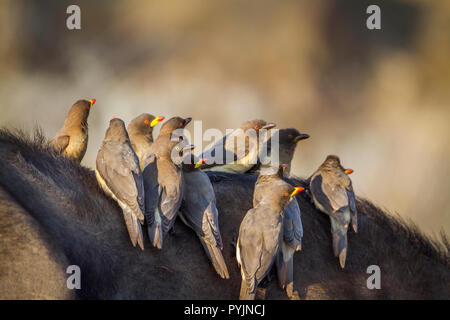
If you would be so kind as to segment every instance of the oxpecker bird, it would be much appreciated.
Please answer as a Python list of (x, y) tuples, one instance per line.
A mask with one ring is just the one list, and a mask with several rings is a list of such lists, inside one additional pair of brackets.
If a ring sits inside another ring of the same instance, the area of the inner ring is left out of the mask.
[(145, 195), (145, 217), (147, 224), (148, 232), (151, 243), (156, 247), (161, 249), (163, 245), (163, 240), (165, 236), (173, 226), (180, 207), (183, 195), (183, 189), (184, 185), (181, 165), (183, 154), (187, 151), (193, 149), (192, 145), (186, 146), (185, 141), (180, 140), (182, 132), (174, 132), (178, 129), (183, 129), (191, 120), (191, 118), (184, 119), (179, 117), (174, 117), (163, 123), (158, 137), (154, 142), (149, 150), (149, 154), (143, 162), (144, 172), (143, 170)]
[(144, 221), (144, 189), (142, 173), (140, 168), (138, 159), (132, 147), (123, 121), (117, 118), (113, 118), (110, 122), (109, 127), (106, 132), (102, 145), (97, 155), (95, 172), (99, 184), (107, 194), (111, 196), (119, 205), (122, 209), (131, 242), (135, 247), (137, 242), (141, 249), (144, 249), (141, 225)]
[(181, 208), (179, 213), (180, 217), (184, 223), (195, 231), (206, 253), (214, 268), (221, 278), (229, 279), (229, 275), (227, 267), (221, 251), (223, 247), (221, 235), (219, 227), (219, 214), (216, 205), (216, 201), (214, 191), (211, 183), (206, 173), (197, 168), (205, 163), (205, 159), (198, 159), (192, 155), (188, 155), (190, 159), (183, 164), (183, 173), (185, 186)]
[[(262, 168), (274, 166), (278, 166), (280, 164), (286, 164), (287, 166), (284, 172), (284, 176), (289, 176), (291, 167), (291, 162), (293, 158), (298, 142), (309, 138), (310, 136), (305, 133), (300, 133), (297, 129), (291, 128), (277, 130), (276, 129), (270, 131), (271, 133), (270, 137), (260, 149), (259, 162), (251, 171), (252, 172), (260, 173)], [(276, 151), (279, 154), (275, 154)]]
[(242, 278), (240, 296), (240, 300), (253, 300), (255, 296), (256, 288), (261, 281), (269, 272), (275, 260), (282, 242), (283, 228), (283, 214), (285, 207), (291, 199), (298, 193), (304, 190), (302, 187), (294, 187), (280, 179), (279, 181), (273, 182), (270, 188), (263, 190), (264, 194), (260, 197), (261, 201), (253, 208), (247, 212), (240, 226), (236, 249), (236, 257), (241, 269), (241, 274)]
[(329, 155), (324, 162), (310, 178), (310, 189), (315, 206), (330, 217), (332, 237), (332, 241), (334, 256), (339, 257), (340, 265), (344, 269), (347, 252), (347, 232), (348, 226), (351, 220), (353, 231), (357, 233), (357, 214), (355, 196), (350, 178), (347, 176), (354, 171), (351, 169), (345, 169), (341, 166), (339, 158), (333, 155)]
[(263, 120), (253, 120), (244, 122), (240, 127), (224, 137), (216, 143), (209, 149), (203, 152), (202, 157), (208, 159), (208, 163), (201, 167), (202, 170), (219, 171), (223, 172), (244, 173), (248, 171), (258, 163), (259, 146), (268, 139), (270, 129), (275, 127), (275, 123), (267, 123)]
[(143, 113), (132, 120), (128, 125), (127, 129), (132, 146), (135, 152), (138, 157), (140, 164), (141, 170), (143, 170), (143, 162), (145, 158), (149, 155), (149, 151), (151, 146), (153, 142), (153, 127), (165, 119), (165, 117), (161, 116), (155, 117), (152, 115), (147, 113)]
[(67, 115), (63, 126), (53, 138), (49, 141), (49, 145), (54, 149), (56, 153), (60, 154), (80, 163), (86, 153), (88, 141), (88, 124), (87, 122), (90, 110), (96, 101), (96, 99), (92, 99), (90, 100), (78, 100), (70, 109)]
[[(276, 259), (276, 263), (278, 278), (281, 288), (285, 290), (288, 296), (292, 298), (293, 290), (293, 258), (295, 251), (301, 250), (303, 231), (300, 208), (295, 197), (292, 197), (284, 209), (283, 218), (283, 239)], [(275, 167), (263, 168), (255, 186), (253, 202), (254, 208), (262, 201), (264, 196), (270, 192), (272, 184), (280, 182), (288, 166), (284, 164), (277, 168)]]

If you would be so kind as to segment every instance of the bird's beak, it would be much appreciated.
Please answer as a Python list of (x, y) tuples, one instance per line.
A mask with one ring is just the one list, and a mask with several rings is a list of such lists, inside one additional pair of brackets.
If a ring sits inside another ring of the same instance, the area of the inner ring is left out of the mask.
[(276, 124), (272, 122), (268, 123), (260, 129), (267, 129), (265, 130), (271, 129), (277, 126), (276, 125)]
[(306, 139), (310, 137), (308, 134), (303, 133), (301, 134), (296, 137), (295, 136), (294, 142), (296, 143), (300, 141), (301, 140), (302, 140)]
[(348, 175), (353, 173), (355, 171), (352, 169), (345, 169), (345, 173)]
[(183, 122), (183, 127), (184, 127), (188, 124), (189, 124), (190, 121), (191, 123), (192, 118), (190, 117), (186, 118), (185, 118)]
[(156, 117), (155, 120), (154, 118), (150, 124), (150, 127), (153, 127), (165, 119), (165, 117), (161, 116)]
[(290, 197), (292, 197), (301, 192), (305, 190), (304, 189), (303, 187), (295, 187), (294, 191), (290, 194)]
[(199, 168), (201, 165), (205, 164), (207, 159), (203, 158), (201, 158), (195, 165), (195, 169)]
[(92, 108), (93, 104), (94, 105), (96, 101), (96, 99), (90, 99), (89, 102), (90, 102), (89, 109)]
[(288, 165), (286, 164), (282, 164), (282, 169), (284, 173)]

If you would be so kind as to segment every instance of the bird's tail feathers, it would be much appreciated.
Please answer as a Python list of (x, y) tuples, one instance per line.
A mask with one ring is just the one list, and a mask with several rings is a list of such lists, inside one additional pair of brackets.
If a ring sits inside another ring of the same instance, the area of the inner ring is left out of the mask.
[(339, 258), (339, 260), (341, 268), (344, 268), (345, 266), (347, 250), (347, 234), (346, 232), (342, 234), (342, 233), (336, 230), (332, 230), (332, 238), (334, 255)]
[(239, 300), (254, 300), (255, 298), (255, 292), (250, 292), (252, 291), (248, 288), (247, 283), (245, 279), (242, 279), (241, 285), (240, 294)]
[(148, 233), (150, 241), (154, 247), (159, 248), (157, 249), (162, 249), (163, 243), (163, 236), (162, 227), (160, 223), (154, 222), (153, 224), (148, 226)]
[(210, 260), (214, 268), (221, 278), (225, 279), (229, 279), (229, 273), (224, 259), (221, 251), (220, 248), (214, 245), (211, 245), (207, 243), (203, 240), (201, 236), (199, 236), (200, 241), (202, 244), (208, 257)]
[(132, 245), (135, 247), (137, 242), (137, 235), (135, 227), (133, 221), (133, 216), (127, 209), (123, 210), (123, 214), (126, 226)]
[(143, 237), (143, 233), (141, 225), (141, 223), (135, 215), (132, 215), (133, 226), (135, 231), (136, 236), (136, 240), (141, 250), (144, 250), (144, 246), (143, 241), (144, 243)]
[(285, 260), (284, 262), (283, 254), (281, 250), (279, 250), (279, 251), (276, 258), (276, 263), (277, 273), (279, 284), (282, 289), (284, 289), (286, 285), (287, 271), (287, 265)]

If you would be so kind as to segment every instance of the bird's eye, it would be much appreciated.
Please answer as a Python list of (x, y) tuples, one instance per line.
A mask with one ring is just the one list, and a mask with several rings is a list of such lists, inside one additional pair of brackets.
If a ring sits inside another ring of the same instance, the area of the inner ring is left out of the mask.
[(290, 194), (286, 192), (284, 195), (284, 196), (288, 197), (289, 195)]
[(180, 148), (177, 146), (175, 147), (176, 151), (180, 151)]
[(291, 135), (290, 133), (288, 136), (289, 139), (292, 139), (293, 137), (292, 133)]
[(258, 130), (259, 128), (258, 124), (257, 126), (256, 124), (254, 127), (255, 130)]
[(149, 120), (145, 120), (144, 122), (145, 124), (149, 124)]

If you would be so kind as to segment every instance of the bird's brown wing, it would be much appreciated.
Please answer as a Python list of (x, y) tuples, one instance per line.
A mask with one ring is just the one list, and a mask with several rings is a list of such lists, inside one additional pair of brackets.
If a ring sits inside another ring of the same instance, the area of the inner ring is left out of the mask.
[(97, 159), (97, 169), (110, 189), (118, 199), (127, 205), (141, 222), (144, 218), (143, 214), (144, 202), (144, 191), (143, 180), (138, 161), (134, 152), (129, 144), (104, 144), (98, 154)]
[(172, 185), (160, 186), (160, 200), (159, 207), (162, 214), (162, 229), (165, 234), (171, 229), (175, 221), (178, 211), (181, 206), (182, 198), (182, 188), (181, 184), (179, 185)]
[(66, 149), (69, 144), (70, 140), (70, 136), (66, 135), (60, 135), (53, 138), (49, 141), (49, 143), (57, 153), (61, 153)]
[(181, 168), (177, 167), (170, 159), (158, 158), (156, 163), (157, 167), (158, 179), (159, 186), (158, 187), (158, 208), (162, 222), (162, 230), (165, 235), (172, 227), (181, 205), (183, 193), (183, 177)]
[(312, 177), (311, 184), (311, 190), (314, 196), (319, 203), (324, 207), (326, 211), (330, 214), (337, 211), (342, 210), (349, 205), (346, 189), (337, 183), (330, 177), (322, 173), (320, 173)]
[(263, 246), (263, 238), (261, 235), (260, 231), (255, 224), (255, 213), (256, 209), (253, 208), (248, 211), (241, 224), (239, 232), (239, 236), (238, 247), (241, 267), (244, 277), (243, 281), (245, 281), (248, 291), (249, 292), (254, 292), (257, 284), (255, 283), (257, 271), (260, 269)]
[(273, 227), (273, 221), (261, 221), (265, 217), (258, 211), (272, 210), (266, 206), (259, 205), (249, 210), (241, 225), (239, 233), (239, 250), (241, 263), (249, 291), (253, 292), (257, 284), (266, 276), (275, 260), (278, 251), (280, 240), (280, 228)]

